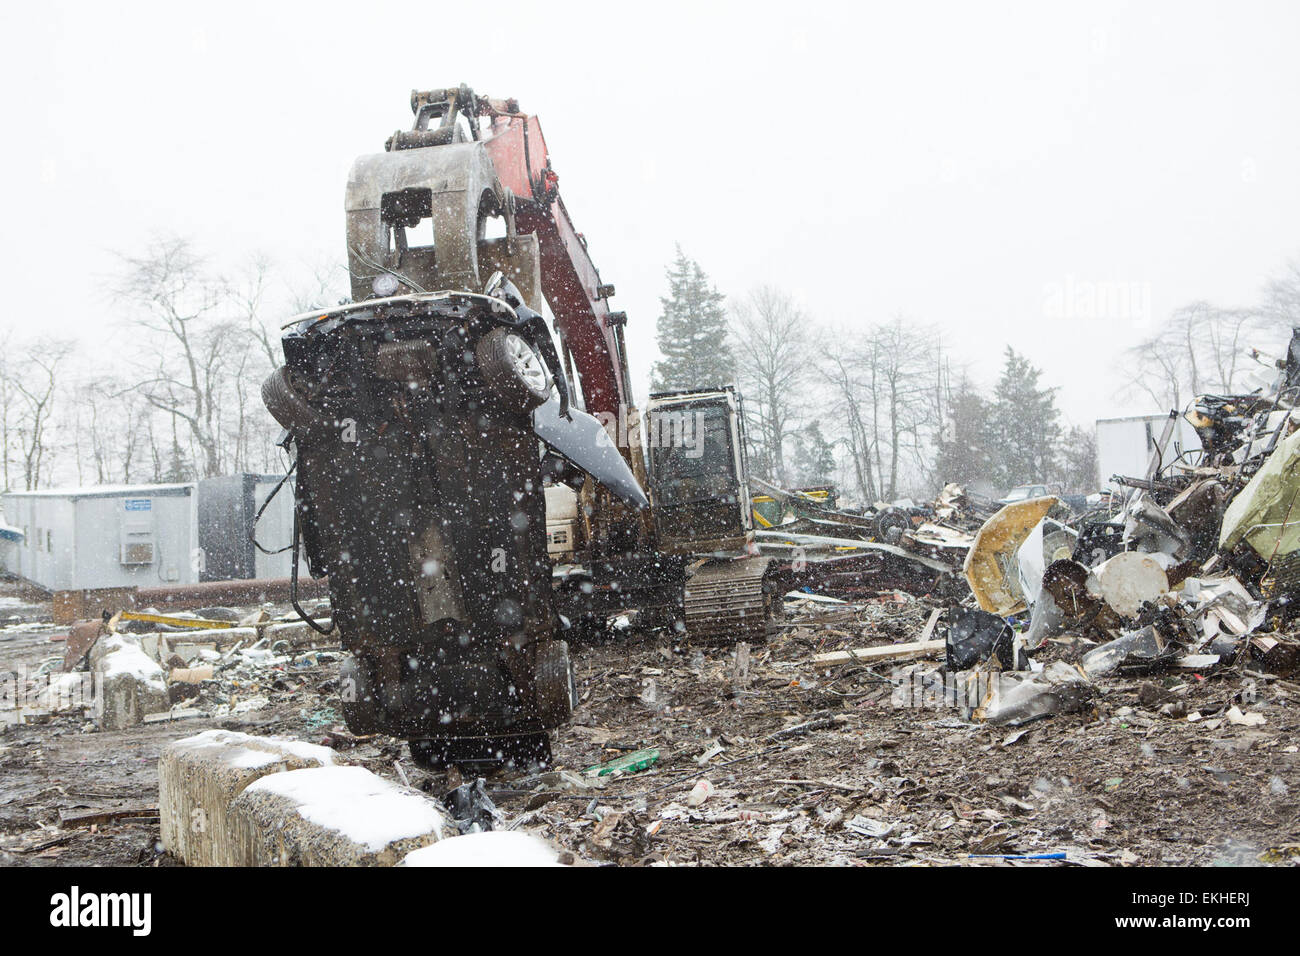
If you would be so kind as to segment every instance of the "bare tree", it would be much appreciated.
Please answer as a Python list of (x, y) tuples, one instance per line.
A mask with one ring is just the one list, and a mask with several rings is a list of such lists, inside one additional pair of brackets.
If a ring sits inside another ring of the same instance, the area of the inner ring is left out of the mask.
[(1280, 274), (1268, 280), (1265, 286), (1261, 311), (1264, 318), (1277, 333), (1289, 336), (1293, 328), (1300, 327), (1300, 259), (1292, 259), (1286, 263)]
[(74, 350), (70, 342), (51, 339), (43, 339), (35, 343), (24, 352), (21, 369), (11, 371), (11, 380), (18, 398), (20, 409), (17, 421), (17, 430), (25, 490), (33, 490), (39, 487), (47, 463), (49, 428), (54, 410), (57, 375), (60, 366)]
[(72, 416), (66, 425), (74, 431), (73, 442), (77, 457), (78, 482), (85, 483), (85, 471), (90, 470), (97, 484), (116, 482), (128, 483), (141, 476), (136, 474), (143, 450), (146, 419), (156, 412), (131, 391), (110, 396), (93, 374), (73, 389), (75, 403)]
[[(225, 463), (221, 443), (223, 398), (230, 388), (231, 376), (251, 342), (245, 323), (231, 317), (231, 289), (226, 282), (212, 276), (184, 238), (157, 239), (141, 257), (122, 256), (125, 270), (114, 291), (118, 299), (133, 307), (139, 324), (152, 333), (149, 364), (145, 379), (137, 386), (149, 404), (183, 423), (200, 472), (203, 477), (221, 475)], [(179, 436), (173, 437), (173, 474), (178, 460)]]
[(791, 433), (802, 399), (801, 388), (807, 381), (809, 354), (808, 337), (809, 318), (787, 294), (770, 286), (760, 286), (732, 308), (732, 323), (738, 379), (745, 396), (748, 413), (753, 426), (750, 431), (771, 467), (775, 481), (788, 481), (783, 444)]
[[(873, 467), (874, 449), (868, 427), (864, 421), (860, 398), (866, 388), (858, 377), (858, 363), (854, 354), (838, 347), (824, 349), (820, 357), (821, 374), (830, 391), (831, 419), (840, 423), (838, 440), (847, 448), (858, 490), (867, 504), (878, 499), (878, 495)], [(824, 342), (843, 342), (851, 340), (846, 332), (820, 336)]]
[(289, 303), (291, 312), (295, 314), (320, 309), (330, 308), (348, 300), (349, 289), (347, 267), (345, 263), (332, 257), (323, 257), (303, 266), (299, 278), (289, 284)]
[(14, 379), (15, 370), (10, 361), (11, 350), (11, 333), (6, 329), (0, 338), (0, 442), (3, 458), (3, 490), (8, 491), (12, 488), (10, 472), (14, 437), (16, 433), (16, 420), (19, 410), (19, 398)]
[[(890, 500), (899, 494), (901, 468), (906, 458), (919, 465), (928, 453), (927, 428), (936, 428), (938, 423), (934, 417), (931, 373), (934, 362), (934, 330), (919, 326), (897, 315), (891, 322), (876, 327), (871, 334), (869, 345), (873, 370), (875, 419), (878, 450), (882, 443), (881, 435), (888, 437), (885, 450), (889, 468), (887, 478), (882, 467), (877, 479)], [(877, 467), (884, 464), (881, 454), (876, 454)]]
[(1155, 334), (1126, 350), (1124, 362), (1128, 392), (1136, 391), (1149, 396), (1158, 409), (1181, 409), (1183, 405), (1183, 394), (1186, 366), (1186, 354), (1171, 338), (1171, 328), (1163, 325)]
[(903, 484), (925, 484), (931, 480), (933, 451), (942, 419), (937, 376), (941, 371), (936, 334), (931, 327), (917, 325), (899, 315), (889, 322), (871, 326), (865, 333), (843, 334), (824, 333), (821, 338), (831, 344), (824, 348), (819, 364), (823, 380), (830, 387), (832, 412), (839, 425), (837, 439), (848, 448), (861, 494), (869, 501), (898, 498)]
[(1181, 409), (1185, 401), (1205, 392), (1233, 393), (1243, 387), (1242, 376), (1250, 366), (1244, 361), (1255, 336), (1268, 333), (1268, 324), (1263, 309), (1224, 309), (1203, 301), (1196, 301), (1179, 308), (1149, 337), (1127, 350), (1125, 362), (1128, 373), (1128, 390), (1146, 394), (1161, 408)]

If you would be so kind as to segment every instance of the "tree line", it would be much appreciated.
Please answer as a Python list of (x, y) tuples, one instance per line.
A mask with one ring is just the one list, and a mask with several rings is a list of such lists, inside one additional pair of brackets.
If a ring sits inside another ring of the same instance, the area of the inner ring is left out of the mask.
[[(1027, 357), (1007, 346), (1000, 375), (990, 390), (980, 386), (947, 348), (937, 327), (900, 316), (849, 329), (817, 321), (784, 290), (765, 284), (730, 302), (680, 246), (668, 267), (657, 327), (661, 357), (652, 370), (653, 391), (737, 384), (744, 396), (751, 470), (787, 487), (833, 483), (860, 503), (931, 496), (948, 481), (1000, 490), (1027, 481), (1061, 482), (1070, 491), (1094, 491), (1097, 482), (1095, 429), (1064, 423), (1051, 388)], [(279, 432), (260, 402), (260, 383), (279, 362), (278, 328), (289, 315), (341, 302), (347, 286), (342, 265), (281, 265), (257, 254), (233, 266), (210, 261), (185, 237), (158, 237), (136, 255), (120, 255), (103, 303), (114, 338), (110, 363), (87, 344), (50, 334), (0, 333), (0, 442), (4, 490), (87, 484), (176, 482), (239, 472), (280, 472), (286, 466), (275, 443)], [(1125, 355), (1128, 389), (1159, 409), (1180, 408), (1200, 392), (1246, 390), (1259, 366), (1250, 360), (1250, 344), (1277, 350), (1300, 320), (1300, 261), (1266, 282), (1258, 304), (1224, 309), (1201, 301), (1177, 309)]]
[(29, 490), (61, 484), (76, 485), (181, 482), (237, 472), (282, 472), (285, 465), (275, 444), (279, 430), (261, 405), (260, 382), (280, 363), (278, 326), (290, 315), (337, 302), (346, 284), (342, 267), (316, 266), (279, 267), (260, 254), (228, 268), (201, 255), (187, 238), (158, 237), (137, 255), (121, 255), (107, 288), (105, 325), (112, 335), (111, 357), (96, 354), (96, 345), (46, 333), (23, 337), (11, 328), (0, 341), (0, 440), (5, 490)]
[[(1043, 382), (1041, 371), (1008, 344), (998, 381), (986, 392), (948, 351), (937, 327), (900, 316), (850, 329), (818, 322), (783, 290), (761, 285), (728, 306), (698, 263), (679, 249), (667, 270), (668, 290), (657, 325), (661, 358), (652, 371), (652, 390), (703, 388), (736, 382), (744, 397), (751, 470), (787, 487), (834, 483), (860, 503), (932, 496), (948, 481), (1000, 492), (1016, 484), (1046, 481), (1080, 494), (1095, 491), (1098, 484), (1095, 427), (1065, 423), (1057, 406), (1057, 389)], [(1201, 303), (1180, 309), (1147, 340), (1128, 351), (1128, 381), (1164, 411), (1207, 389), (1229, 390), (1245, 385), (1243, 357), (1254, 336), (1276, 349), (1280, 333), (1300, 323), (1300, 263), (1266, 285), (1265, 303), (1257, 309), (1215, 310)]]

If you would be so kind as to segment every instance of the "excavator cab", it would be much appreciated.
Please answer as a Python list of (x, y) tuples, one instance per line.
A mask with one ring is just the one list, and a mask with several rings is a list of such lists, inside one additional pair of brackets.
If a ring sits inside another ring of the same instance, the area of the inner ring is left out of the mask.
[(645, 442), (652, 499), (660, 547), (669, 552), (686, 553), (742, 550), (752, 539), (753, 523), (745, 457), (742, 399), (732, 386), (716, 390), (652, 393), (646, 412)]

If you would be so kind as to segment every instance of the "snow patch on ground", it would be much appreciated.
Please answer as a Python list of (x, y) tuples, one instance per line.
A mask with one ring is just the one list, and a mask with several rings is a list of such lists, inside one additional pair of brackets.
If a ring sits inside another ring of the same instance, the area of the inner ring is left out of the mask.
[(442, 833), (445, 823), (444, 814), (430, 801), (418, 793), (383, 780), (364, 768), (352, 766), (333, 766), (292, 771), (263, 777), (249, 786), (246, 792), (263, 791), (283, 796), (297, 804), (297, 811), (304, 819), (342, 834), (353, 842), (375, 852), (398, 840), (422, 836), (430, 832)]

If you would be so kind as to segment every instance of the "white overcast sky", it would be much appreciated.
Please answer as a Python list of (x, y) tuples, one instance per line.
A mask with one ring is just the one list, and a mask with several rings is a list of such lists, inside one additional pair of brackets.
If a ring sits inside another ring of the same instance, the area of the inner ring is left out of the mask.
[[(9, 303), (3, 320), (22, 334), (56, 332), (111, 346), (121, 340), (102, 289), (116, 250), (137, 250), (153, 232), (187, 234), (216, 259), (230, 262), (257, 248), (289, 267), (343, 253), (342, 191), (351, 160), (410, 123), (409, 90), (467, 83), (480, 93), (515, 98), (542, 121), (564, 198), (606, 281), (617, 284), (615, 307), (627, 310), (638, 399), (645, 397), (665, 265), (678, 241), (733, 299), (761, 281), (784, 287), (816, 318), (851, 330), (899, 314), (937, 326), (979, 380), (991, 385), (1008, 341), (1043, 368), (1073, 422), (1150, 409), (1125, 405), (1113, 355), (1176, 306), (1199, 298), (1232, 306), (1253, 302), (1264, 279), (1300, 250), (1300, 3), (594, 3), (263, 3), (7, 3), (0, 17), (5, 43), (4, 255)], [(1140, 290), (1132, 314), (1089, 321), (1053, 313), (1052, 292), (1095, 288)]]

